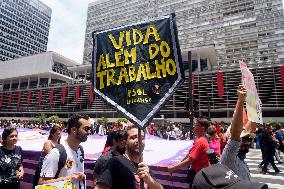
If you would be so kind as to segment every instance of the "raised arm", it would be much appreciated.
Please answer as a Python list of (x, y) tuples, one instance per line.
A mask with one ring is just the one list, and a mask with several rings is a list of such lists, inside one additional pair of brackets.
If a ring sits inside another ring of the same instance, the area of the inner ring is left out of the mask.
[(235, 111), (233, 115), (233, 119), (232, 120), (230, 134), (231, 132), (231, 140), (239, 141), (240, 140), (240, 136), (243, 129), (243, 110), (244, 104), (246, 97), (247, 94), (245, 89), (243, 85), (239, 85), (238, 88), (237, 92), (238, 96), (238, 100), (236, 106)]
[(235, 172), (237, 172), (238, 168), (236, 164), (236, 160), (238, 152), (239, 152), (240, 144), (240, 136), (243, 129), (243, 111), (244, 103), (246, 96), (246, 92), (245, 88), (241, 85), (240, 85), (237, 90), (238, 98), (235, 111), (233, 115), (233, 120), (232, 118), (230, 133), (231, 137), (227, 144), (226, 145), (221, 157), (220, 162), (220, 163), (225, 165), (229, 168)]

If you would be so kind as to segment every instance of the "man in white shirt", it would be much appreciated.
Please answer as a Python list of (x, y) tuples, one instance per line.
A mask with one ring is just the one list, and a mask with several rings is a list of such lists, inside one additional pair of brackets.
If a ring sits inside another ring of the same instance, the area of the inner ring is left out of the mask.
[(60, 153), (58, 148), (53, 148), (46, 156), (43, 162), (40, 176), (39, 184), (46, 184), (66, 180), (71, 180), (74, 185), (76, 189), (82, 189), (86, 188), (85, 184), (84, 163), (83, 155), (83, 151), (81, 146), (79, 146), (81, 142), (85, 142), (90, 132), (91, 126), (91, 120), (88, 115), (84, 115), (74, 114), (68, 121), (67, 129), (68, 135), (67, 139), (64, 141), (62, 143), (67, 155), (66, 162), (64, 166), (61, 170), (58, 170), (58, 165), (60, 158)]

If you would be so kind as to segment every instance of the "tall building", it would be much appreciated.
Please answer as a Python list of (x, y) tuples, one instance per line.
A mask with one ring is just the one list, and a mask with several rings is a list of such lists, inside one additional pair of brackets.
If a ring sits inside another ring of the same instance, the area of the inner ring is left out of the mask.
[(0, 61), (4, 61), (24, 56), (27, 56), (43, 52), (46, 52), (47, 48), (48, 38), (51, 18), (51, 14), (52, 10), (47, 6), (38, 0), (0, 0), (0, 5)]
[[(231, 117), (234, 111), (237, 98), (236, 93), (236, 87), (241, 81), (241, 75), (239, 65), (239, 60), (243, 60), (251, 69), (254, 76), (259, 95), (262, 102), (263, 117), (283, 116), (284, 110), (284, 86), (282, 89), (280, 66), (284, 66), (284, 27), (283, 4), (282, 0), (144, 0), (98, 0), (89, 4), (88, 9), (83, 62), (85, 64), (91, 64), (93, 46), (92, 41), (92, 32), (94, 31), (107, 29), (138, 22), (163, 15), (167, 15), (174, 12), (176, 15), (176, 20), (178, 28), (178, 35), (184, 63), (186, 69), (188, 62), (188, 51), (191, 51), (191, 61), (194, 78), (193, 85), (194, 91), (193, 110), (196, 114), (214, 117)], [(161, 110), (159, 114), (168, 117), (180, 118), (189, 116), (187, 113), (188, 107), (185, 102), (189, 101), (189, 85), (190, 81), (186, 78), (185, 82), (175, 93), (166, 105)], [(217, 72), (223, 72), (222, 85), (225, 91), (223, 95), (220, 95), (219, 90), (220, 84), (217, 80)]]
[(194, 57), (196, 66), (199, 71), (205, 70), (224, 69), (238, 67), (238, 62), (240, 58), (252, 66), (262, 65), (279, 64), (281, 58), (284, 59), (284, 26), (283, 7), (282, 0), (178, 0), (149, 0), (145, 1), (139, 0), (99, 0), (89, 4), (88, 10), (85, 40), (84, 58), (83, 61), (86, 64), (91, 62), (92, 40), (91, 32), (106, 29), (128, 24), (158, 16), (175, 12), (176, 14), (179, 35), (179, 39), (182, 51), (195, 50)]

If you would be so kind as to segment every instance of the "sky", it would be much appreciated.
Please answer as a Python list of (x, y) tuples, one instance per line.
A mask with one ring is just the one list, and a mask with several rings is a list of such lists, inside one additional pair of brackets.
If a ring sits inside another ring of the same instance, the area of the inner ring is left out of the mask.
[[(84, 46), (85, 31), (86, 27), (87, 11), (88, 3), (96, 1), (97, 0), (40, 0), (52, 9), (51, 21), (49, 35), (48, 45), (47, 50), (56, 52), (66, 57), (79, 63), (82, 63)], [(284, 5), (284, 0), (282, 0), (282, 1)]]
[(85, 34), (87, 14), (88, 3), (96, 1), (94, 0), (39, 0), (51, 8), (52, 10), (51, 20), (49, 33), (49, 37), (47, 49), (49, 51), (53, 51), (79, 63), (82, 63), (84, 46)]

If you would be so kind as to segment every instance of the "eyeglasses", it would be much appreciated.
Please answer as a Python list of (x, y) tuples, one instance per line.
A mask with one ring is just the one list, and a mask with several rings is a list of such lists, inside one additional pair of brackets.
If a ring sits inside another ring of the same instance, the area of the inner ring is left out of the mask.
[(83, 130), (87, 131), (85, 132), (90, 132), (91, 128), (92, 127), (84, 127)]

